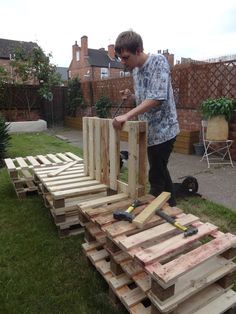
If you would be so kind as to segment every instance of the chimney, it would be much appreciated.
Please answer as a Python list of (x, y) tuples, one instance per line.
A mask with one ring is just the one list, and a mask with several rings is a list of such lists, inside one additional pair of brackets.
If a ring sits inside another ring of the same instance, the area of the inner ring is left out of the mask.
[(170, 54), (168, 50), (168, 49), (164, 50), (163, 49), (163, 54), (166, 58), (167, 59), (169, 64), (171, 68), (174, 66), (174, 54)]
[(81, 36), (81, 53), (83, 57), (88, 56), (88, 38), (87, 36), (83, 36), (82, 38)]
[(108, 44), (108, 55), (111, 59), (115, 59), (115, 53), (114, 44), (110, 44), (109, 46)]
[(77, 42), (76, 40), (75, 43), (72, 47), (72, 60), (76, 60), (76, 54), (79, 49)]

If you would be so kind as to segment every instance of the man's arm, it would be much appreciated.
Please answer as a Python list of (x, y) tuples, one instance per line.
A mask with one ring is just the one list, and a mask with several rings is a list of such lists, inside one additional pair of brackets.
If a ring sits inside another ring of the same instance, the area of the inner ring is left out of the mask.
[(153, 107), (161, 104), (161, 102), (157, 100), (145, 99), (142, 103), (125, 114), (118, 116), (113, 119), (113, 127), (117, 129), (121, 129), (123, 123), (147, 111)]

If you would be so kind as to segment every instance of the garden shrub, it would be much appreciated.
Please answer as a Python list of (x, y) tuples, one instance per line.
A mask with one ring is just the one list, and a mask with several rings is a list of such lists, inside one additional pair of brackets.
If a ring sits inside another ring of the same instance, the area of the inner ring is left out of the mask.
[(7, 147), (9, 146), (10, 136), (8, 132), (9, 126), (9, 124), (5, 124), (5, 120), (4, 118), (0, 116), (0, 167), (2, 167), (4, 163), (4, 161), (3, 161), (6, 156)]
[(111, 108), (112, 104), (112, 103), (108, 97), (106, 96), (101, 96), (97, 102), (95, 104), (96, 115), (100, 118), (107, 118), (108, 116), (109, 109)]

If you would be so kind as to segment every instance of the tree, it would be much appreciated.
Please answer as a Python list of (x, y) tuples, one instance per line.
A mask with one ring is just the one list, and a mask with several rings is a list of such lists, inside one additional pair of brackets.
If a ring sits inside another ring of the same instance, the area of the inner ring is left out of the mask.
[(38, 84), (39, 88), (38, 92), (42, 98), (50, 102), (53, 100), (53, 95), (52, 88), (56, 85), (60, 85), (61, 81), (61, 77), (56, 71), (56, 66), (50, 63), (51, 54), (46, 55), (40, 47), (35, 47), (32, 51), (28, 52), (22, 49), (18, 49), (14, 55), (14, 59), (10, 63), (13, 69), (13, 84), (21, 84), (25, 86), (24, 90), (27, 102), (28, 119), (30, 117), (30, 113), (32, 108), (34, 104), (30, 99), (28, 93), (27, 84)]

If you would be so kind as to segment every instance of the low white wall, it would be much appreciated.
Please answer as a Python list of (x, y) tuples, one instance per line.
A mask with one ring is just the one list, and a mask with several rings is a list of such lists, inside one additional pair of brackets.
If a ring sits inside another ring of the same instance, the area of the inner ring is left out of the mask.
[(37, 132), (41, 132), (47, 130), (47, 122), (44, 120), (39, 120), (35, 121), (28, 121), (10, 122), (6, 122), (6, 124), (9, 124), (9, 128), (8, 131), (10, 134), (13, 133), (26, 133)]

